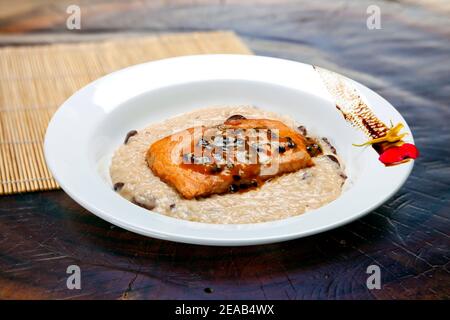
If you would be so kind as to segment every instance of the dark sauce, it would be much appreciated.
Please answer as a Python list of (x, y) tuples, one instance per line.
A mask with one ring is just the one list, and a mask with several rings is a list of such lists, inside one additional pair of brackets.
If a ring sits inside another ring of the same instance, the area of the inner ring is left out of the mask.
[(308, 153), (311, 157), (316, 157), (323, 154), (323, 152), (322, 148), (316, 139), (310, 138), (311, 137), (307, 137), (305, 138), (306, 142), (306, 149)]

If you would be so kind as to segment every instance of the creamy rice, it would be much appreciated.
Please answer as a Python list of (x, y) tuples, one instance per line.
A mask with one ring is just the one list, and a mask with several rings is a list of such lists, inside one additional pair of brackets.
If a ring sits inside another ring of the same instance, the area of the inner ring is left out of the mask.
[(219, 195), (213, 195), (207, 198), (188, 200), (182, 198), (175, 189), (160, 180), (148, 167), (145, 156), (150, 145), (155, 141), (182, 130), (199, 125), (212, 126), (223, 122), (231, 115), (240, 114), (248, 118), (263, 118), (279, 120), (294, 128), (299, 125), (290, 118), (249, 106), (210, 108), (198, 110), (172, 118), (150, 126), (129, 138), (128, 143), (120, 146), (113, 156), (110, 172), (113, 183), (124, 183), (123, 187), (118, 191), (122, 196), (130, 201), (134, 198), (143, 203), (149, 202), (156, 206), (153, 211), (173, 217), (197, 222), (230, 224), (245, 223), (252, 223), (276, 220), (298, 215), (310, 210), (318, 208), (336, 199), (341, 194), (342, 186), (345, 181), (345, 175), (341, 166), (327, 156), (333, 152), (327, 144), (320, 140), (324, 154), (313, 158), (315, 165), (309, 168), (302, 169), (296, 172), (283, 175), (266, 182), (257, 189), (241, 193), (230, 193)]

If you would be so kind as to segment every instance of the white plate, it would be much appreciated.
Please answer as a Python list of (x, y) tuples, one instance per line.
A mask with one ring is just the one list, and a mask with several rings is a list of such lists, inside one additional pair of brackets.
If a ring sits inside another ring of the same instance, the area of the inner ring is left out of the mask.
[[(367, 137), (347, 123), (336, 109), (331, 97), (311, 65), (267, 57), (232, 55), (202, 55), (174, 58), (141, 64), (115, 72), (97, 80), (77, 92), (60, 107), (49, 124), (45, 140), (45, 155), (47, 163), (56, 180), (67, 194), (85, 208), (105, 220), (122, 228), (144, 235), (173, 241), (209, 245), (245, 245), (269, 243), (302, 237), (335, 228), (358, 218), (379, 206), (396, 192), (406, 180), (413, 166), (413, 162), (387, 168), (379, 162), (377, 153), (371, 148), (355, 148), (352, 143), (366, 141)], [(330, 139), (345, 162), (348, 177), (343, 194), (336, 200), (320, 208), (292, 218), (265, 223), (233, 225), (206, 224), (181, 220), (146, 210), (127, 201), (113, 191), (109, 177), (108, 168), (113, 151), (121, 144), (127, 132), (133, 129), (141, 129), (152, 123), (192, 110), (209, 106), (242, 104), (256, 106), (290, 116), (302, 123), (313, 133)], [(405, 132), (409, 133), (408, 141), (412, 143), (412, 135), (405, 121), (392, 105), (368, 88), (353, 82), (363, 98), (383, 122), (405, 123)]]

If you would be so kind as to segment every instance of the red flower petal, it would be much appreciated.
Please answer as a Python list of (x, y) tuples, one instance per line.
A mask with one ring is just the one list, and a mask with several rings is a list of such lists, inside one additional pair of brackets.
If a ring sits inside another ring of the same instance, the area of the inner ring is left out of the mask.
[(400, 162), (406, 159), (415, 159), (419, 156), (419, 152), (415, 145), (408, 143), (406, 143), (401, 146), (388, 148), (380, 155), (379, 160), (386, 165), (395, 163)]
[(408, 156), (409, 158), (416, 159), (419, 155), (419, 151), (416, 147), (415, 145), (409, 143), (405, 143), (399, 148), (403, 148), (405, 152)]

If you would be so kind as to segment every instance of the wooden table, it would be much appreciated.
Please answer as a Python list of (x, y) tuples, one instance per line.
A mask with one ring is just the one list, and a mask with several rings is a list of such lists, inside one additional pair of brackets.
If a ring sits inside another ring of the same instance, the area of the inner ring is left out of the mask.
[[(389, 1), (290, 1), (282, 3), (268, 0), (256, 3), (236, 1), (176, 1), (172, 2), (144, 1), (82, 1), (82, 31), (74, 32), (65, 29), (66, 9), (72, 0), (64, 1), (23, 1), (15, 3), (4, 1), (0, 3), (0, 44), (15, 44), (88, 40), (127, 34), (134, 35), (165, 32), (226, 29), (234, 30), (255, 53), (291, 59), (323, 66), (347, 75), (379, 92), (401, 112), (410, 125), (422, 154), (405, 186), (388, 202), (364, 218), (332, 231), (302, 239), (271, 245), (244, 247), (206, 247), (173, 243), (140, 236), (115, 227), (84, 210), (62, 191), (15, 195), (0, 197), (0, 298), (63, 299), (69, 298), (175, 299), (224, 299), (446, 299), (450, 298), (449, 255), (450, 207), (450, 109), (450, 9), (448, 4), (433, 1), (424, 6), (419, 0)], [(66, 268), (73, 264), (79, 265), (82, 273), (82, 290), (66, 289)], [(367, 267), (374, 264), (381, 268), (382, 290), (370, 290), (366, 287)], [(381, 9), (381, 30), (368, 30), (366, 9), (372, 3)]]

